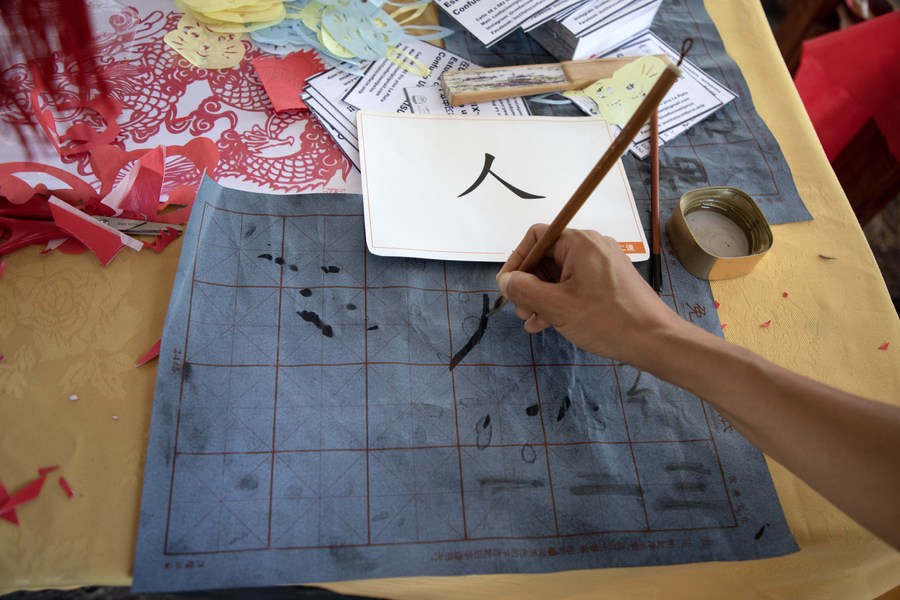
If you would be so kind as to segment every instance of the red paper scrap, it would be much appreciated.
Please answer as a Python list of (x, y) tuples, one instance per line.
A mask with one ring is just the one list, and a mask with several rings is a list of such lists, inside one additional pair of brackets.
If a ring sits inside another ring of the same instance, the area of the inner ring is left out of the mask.
[(13, 512), (13, 518), (16, 518), (13, 511), (20, 505), (35, 499), (40, 493), (45, 481), (45, 476), (42, 475), (19, 489), (16, 493), (9, 495), (5, 501), (0, 505), (0, 516)]
[(772, 322), (772, 320), (769, 320), (765, 322), (760, 324), (760, 327), (763, 328), (769, 328)]
[(74, 498), (74, 493), (71, 487), (65, 479), (64, 477), (60, 476), (58, 481), (63, 490), (66, 494), (69, 499)]
[(727, 327), (727, 323), (722, 323), (721, 325), (721, 329), (723, 330)]
[(50, 473), (59, 469), (58, 465), (54, 466), (46, 467), (41, 468), (38, 470), (39, 476), (43, 477)]
[(108, 265), (120, 250), (126, 245), (138, 251), (144, 246), (141, 242), (104, 224), (81, 211), (55, 198), (50, 198), (51, 211), (55, 222), (58, 226), (76, 238), (89, 248), (100, 260), (104, 266)]
[(2, 280), (8, 267), (8, 264), (6, 260), (0, 260), (0, 280)]
[(889, 346), (889, 342), (885, 342), (877, 349), (882, 350), (887, 350)]
[[(0, 518), (12, 523), (15, 525), (19, 525), (18, 517), (14, 509), (4, 513), (0, 513)], [(3, 506), (9, 499), (9, 495), (6, 489), (0, 481), (0, 506)]]
[(3, 362), (5, 359), (5, 355), (1, 354), (0, 355), (0, 362)]
[(714, 300), (714, 305), (717, 310), (720, 306), (720, 303), (716, 300)]
[(313, 51), (302, 51), (289, 54), (283, 58), (269, 57), (263, 57), (255, 58), (251, 61), (276, 112), (294, 109), (304, 109), (308, 107), (299, 97), (305, 87), (307, 78), (325, 69)]
[(783, 292), (782, 297), (783, 298), (787, 298), (789, 296), (788, 292), (784, 291), (786, 292)]
[(156, 148), (142, 155), (118, 184), (117, 183), (101, 202), (115, 210), (117, 215), (125, 211), (130, 211), (148, 218), (155, 216), (158, 210), (165, 172), (165, 160), (166, 154), (164, 145)]
[(150, 349), (135, 362), (135, 366), (137, 367), (141, 366), (154, 359), (158, 357), (160, 353), (161, 339), (156, 341)]
[(162, 252), (164, 249), (180, 236), (180, 231), (172, 227), (166, 227), (166, 229), (160, 232), (160, 233), (152, 243), (148, 242), (144, 243), (145, 247), (153, 250), (158, 253)]

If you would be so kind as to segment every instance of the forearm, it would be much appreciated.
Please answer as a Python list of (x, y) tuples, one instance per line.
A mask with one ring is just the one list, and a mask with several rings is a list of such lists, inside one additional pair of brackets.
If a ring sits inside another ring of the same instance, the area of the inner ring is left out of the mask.
[[(691, 391), (715, 406), (755, 445), (803, 479), (837, 506), (900, 549), (900, 408), (867, 400), (826, 386), (775, 365), (744, 349), (680, 320), (644, 337), (637, 345), (645, 345), (635, 366)], [(660, 345), (666, 348), (665, 360), (658, 359)]]

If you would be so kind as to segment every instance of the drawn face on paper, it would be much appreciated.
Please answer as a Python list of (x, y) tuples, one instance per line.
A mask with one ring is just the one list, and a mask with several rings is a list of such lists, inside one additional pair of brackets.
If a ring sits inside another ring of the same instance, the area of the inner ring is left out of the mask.
[(583, 93), (592, 99), (596, 104), (601, 115), (609, 122), (620, 126), (624, 126), (656, 81), (659, 76), (665, 68), (664, 62), (659, 58), (652, 56), (644, 56), (619, 69), (609, 78), (599, 80), (584, 89)]
[(196, 67), (211, 69), (221, 69), (233, 67), (241, 61), (245, 53), (245, 49), (238, 35), (215, 32), (186, 13), (178, 22), (176, 30), (170, 32), (164, 36), (165, 42), (183, 57)]

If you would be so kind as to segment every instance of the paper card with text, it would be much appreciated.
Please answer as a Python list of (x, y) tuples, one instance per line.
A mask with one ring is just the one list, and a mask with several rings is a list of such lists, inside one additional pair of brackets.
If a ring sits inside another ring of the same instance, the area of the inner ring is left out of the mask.
[[(460, 117), (446, 115), (404, 115), (361, 111), (357, 114), (367, 246), (373, 254), (435, 259), (504, 262), (532, 224), (552, 221), (614, 139), (607, 122), (598, 118), (510, 116)], [(615, 239), (634, 262), (648, 259), (649, 254), (645, 233), (621, 162), (617, 162), (568, 226), (596, 230)]]

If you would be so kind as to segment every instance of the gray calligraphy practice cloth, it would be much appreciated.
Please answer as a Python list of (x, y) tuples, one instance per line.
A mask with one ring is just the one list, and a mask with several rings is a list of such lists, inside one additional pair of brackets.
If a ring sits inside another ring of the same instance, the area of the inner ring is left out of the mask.
[[(581, 352), (552, 331), (529, 337), (511, 310), (481, 318), (496, 293), (496, 265), (378, 257), (366, 252), (359, 195), (269, 196), (225, 189), (206, 178), (194, 204), (163, 335), (147, 459), (134, 578), (136, 591), (166, 591), (397, 576), (532, 572), (776, 556), (797, 550), (775, 495), (764, 458), (722, 416), (698, 398), (627, 366)], [(668, 263), (664, 298), (683, 316), (712, 331), (719, 329), (708, 285)], [(451, 371), (450, 361), (468, 344), (469, 351)]]

